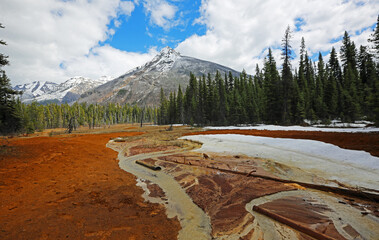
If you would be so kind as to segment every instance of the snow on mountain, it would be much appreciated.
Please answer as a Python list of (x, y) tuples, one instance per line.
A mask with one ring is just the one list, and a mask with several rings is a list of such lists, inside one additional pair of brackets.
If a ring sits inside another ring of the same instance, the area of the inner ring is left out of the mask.
[(173, 66), (176, 60), (177, 61), (181, 57), (180, 53), (176, 52), (176, 51), (169, 47), (164, 47), (161, 51), (157, 56), (155, 56), (151, 62), (146, 63), (147, 71), (150, 71), (155, 70), (159, 72), (166, 72), (170, 70)]
[(78, 102), (101, 103), (111, 102), (136, 104), (143, 105), (156, 105), (159, 101), (160, 89), (162, 88), (168, 96), (169, 92), (177, 91), (179, 84), (183, 89), (189, 84), (189, 76), (191, 72), (198, 77), (209, 73), (214, 76), (217, 71), (223, 75), (230, 72), (235, 76), (239, 76), (239, 72), (224, 66), (214, 63), (186, 56), (182, 56), (180, 53), (169, 47), (164, 47), (152, 60), (141, 66), (133, 69), (127, 72), (123, 75), (98, 87), (84, 93)]
[(36, 98), (43, 95), (47, 94), (50, 92), (55, 91), (58, 85), (58, 84), (50, 82), (42, 82), (36, 81), (34, 82), (20, 85), (16, 85), (13, 89), (18, 91), (22, 91), (23, 93), (21, 97), (22, 102), (23, 101), (31, 101)]
[(240, 73), (232, 69), (215, 63), (181, 55), (180, 53), (169, 47), (165, 47), (152, 60), (141, 66), (133, 69), (115, 79), (105, 76), (95, 80), (83, 77), (74, 77), (69, 79), (63, 83), (59, 84), (48, 82), (35, 82), (14, 87), (15, 90), (23, 91), (21, 98), (22, 101), (28, 103), (33, 101), (44, 102), (71, 103), (77, 101), (91, 103), (105, 103), (109, 102), (137, 104), (142, 105), (157, 105), (159, 102), (160, 89), (162, 88), (167, 95), (171, 92), (177, 91), (180, 84), (184, 90), (188, 84), (190, 72), (199, 77), (209, 73), (213, 76), (218, 72), (223, 76), (230, 72), (237, 77)]
[(76, 101), (83, 93), (107, 82), (113, 78), (107, 76), (103, 76), (96, 80), (89, 79), (84, 77), (79, 76), (71, 78), (64, 82), (60, 84), (49, 82), (36, 82), (20, 85), (15, 86), (14, 89), (23, 92), (21, 99), (24, 102), (28, 103), (33, 101), (42, 102), (54, 102), (63, 103), (65, 102), (70, 103)]

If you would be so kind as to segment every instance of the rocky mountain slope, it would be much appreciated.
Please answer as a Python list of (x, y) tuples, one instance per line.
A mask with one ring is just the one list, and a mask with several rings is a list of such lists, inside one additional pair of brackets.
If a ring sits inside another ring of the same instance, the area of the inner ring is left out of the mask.
[(224, 66), (214, 63), (182, 55), (171, 48), (166, 47), (156, 56), (149, 62), (144, 65), (131, 70), (123, 75), (115, 79), (84, 93), (79, 100), (79, 102), (98, 103), (105, 103), (109, 102), (126, 103), (142, 105), (156, 105), (159, 103), (160, 89), (163, 88), (166, 94), (177, 91), (179, 84), (184, 88), (188, 85), (190, 72), (198, 76), (206, 75), (210, 72), (213, 76), (218, 70), (222, 75), (230, 72), (234, 75), (238, 75), (239, 72)]
[(49, 102), (66, 103), (71, 103), (79, 99), (80, 95), (89, 90), (94, 88), (107, 82), (112, 78), (104, 76), (96, 80), (93, 80), (88, 78), (80, 77), (75, 77), (71, 78), (64, 82), (60, 84), (55, 83), (51, 82), (40, 82), (38, 81), (26, 84), (20, 85), (16, 85), (13, 89), (24, 92), (21, 96), (21, 101), (27, 103), (34, 101), (45, 103)]

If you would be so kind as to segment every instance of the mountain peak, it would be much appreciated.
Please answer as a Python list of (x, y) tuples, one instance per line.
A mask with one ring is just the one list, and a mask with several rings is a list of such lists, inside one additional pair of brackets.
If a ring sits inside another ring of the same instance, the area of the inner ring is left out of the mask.
[(150, 70), (155, 69), (159, 71), (160, 72), (164, 72), (170, 70), (176, 61), (182, 57), (179, 52), (177, 52), (173, 49), (167, 46), (161, 50), (161, 52), (154, 57), (153, 60), (145, 64), (145, 67), (149, 68)]
[(165, 47), (160, 51), (160, 55), (180, 55), (180, 53), (171, 48), (172, 47), (167, 46)]

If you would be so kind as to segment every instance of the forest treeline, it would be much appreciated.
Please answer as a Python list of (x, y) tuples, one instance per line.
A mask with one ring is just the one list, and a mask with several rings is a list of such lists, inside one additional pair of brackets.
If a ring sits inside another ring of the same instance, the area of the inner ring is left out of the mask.
[(290, 44), (291, 32), (288, 26), (282, 41), (282, 62), (280, 71), (270, 48), (262, 70), (257, 64), (254, 76), (248, 76), (244, 70), (239, 76), (234, 76), (230, 73), (223, 76), (218, 72), (214, 77), (210, 75), (197, 77), (190, 73), (190, 83), (183, 93), (180, 85), (177, 92), (170, 93), (167, 97), (161, 89), (160, 106), (158, 113), (158, 124), (165, 124), (179, 123), (205, 125), (227, 125), (261, 123), (290, 125), (288, 124), (302, 124), (306, 120), (314, 121), (319, 120), (327, 123), (334, 119), (339, 119), (345, 122), (351, 122), (362, 119), (367, 119), (379, 124), (379, 59), (378, 55), (379, 41), (379, 24), (369, 40), (373, 43), (375, 49), (370, 49), (366, 46), (361, 46), (357, 49), (349, 34), (345, 31), (340, 52), (340, 62), (335, 48), (331, 49), (329, 61), (325, 62), (320, 52), (317, 62), (313, 62), (307, 53), (304, 38), (301, 42), (299, 67), (293, 71), (291, 66), (292, 48)]
[(147, 107), (141, 108), (136, 105), (132, 106), (128, 104), (121, 105), (116, 103), (110, 103), (106, 105), (92, 104), (80, 103), (82, 104), (74, 103), (73, 105), (63, 104), (57, 104), (53, 103), (45, 105), (34, 102), (30, 104), (25, 104), (17, 101), (15, 109), (16, 109), (16, 114), (21, 120), (21, 127), (18, 132), (31, 133), (35, 131), (41, 131), (45, 129), (58, 128), (64, 128), (74, 130), (80, 126), (87, 126), (88, 128), (92, 128), (106, 126), (123, 123), (157, 122), (157, 109), (153, 107)]

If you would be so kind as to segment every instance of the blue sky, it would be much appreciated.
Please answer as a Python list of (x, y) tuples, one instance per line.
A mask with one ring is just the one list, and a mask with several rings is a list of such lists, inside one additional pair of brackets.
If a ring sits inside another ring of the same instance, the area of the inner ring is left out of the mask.
[(1, 38), (7, 42), (8, 46), (1, 46), (0, 51), (8, 55), (11, 66), (4, 67), (13, 85), (37, 81), (45, 81), (62, 82), (74, 76), (82, 76), (94, 79), (104, 76), (118, 77), (131, 69), (149, 62), (164, 46), (170, 46), (182, 54), (218, 63), (240, 71), (244, 69), (249, 73), (254, 73), (256, 64), (262, 68), (269, 47), (273, 50), (273, 54), (279, 67), (281, 63), (280, 48), (281, 40), (288, 25), (294, 31), (291, 43), (293, 50), (292, 67), (296, 68), (299, 60), (298, 55), (301, 38), (304, 37), (309, 57), (317, 61), (319, 51), (324, 55), (324, 62), (328, 60), (329, 52), (333, 46), (339, 52), (344, 31), (348, 32), (357, 47), (368, 44), (367, 40), (376, 24), (379, 6), (379, 1), (369, 0), (264, 0), (81, 0), (0, 0), (0, 21), (6, 28), (0, 30)]
[[(101, 45), (108, 44), (115, 48), (125, 51), (132, 52), (148, 52), (151, 47), (156, 47), (160, 49), (166, 46), (174, 48), (182, 41), (194, 34), (200, 35), (204, 35), (206, 31), (206, 27), (201, 24), (194, 24), (195, 20), (200, 17), (199, 9), (202, 1), (194, 1), (188, 0), (186, 1), (168, 1), (171, 3), (176, 3), (175, 5), (178, 10), (176, 14), (176, 18), (180, 16), (180, 19), (176, 25), (169, 29), (165, 29), (151, 22), (149, 14), (146, 11), (143, 4), (136, 5), (134, 10), (131, 16), (122, 15), (112, 20), (108, 26), (112, 29), (115, 29), (115, 34), (103, 42), (98, 43)], [(115, 26), (115, 22), (121, 22), (120, 26)]]

